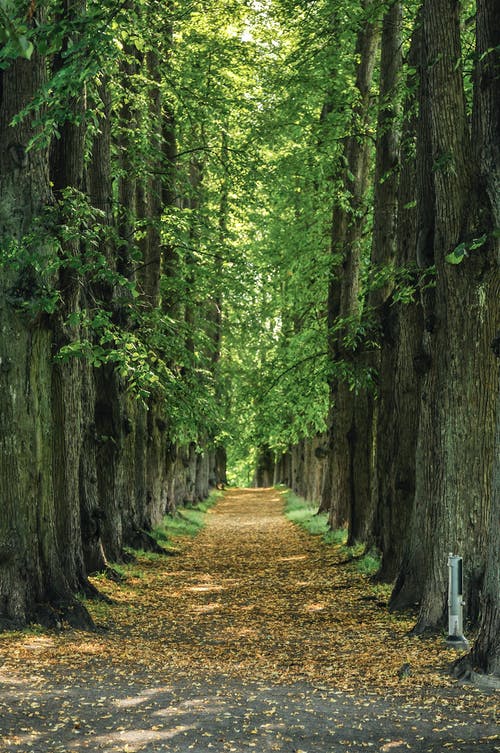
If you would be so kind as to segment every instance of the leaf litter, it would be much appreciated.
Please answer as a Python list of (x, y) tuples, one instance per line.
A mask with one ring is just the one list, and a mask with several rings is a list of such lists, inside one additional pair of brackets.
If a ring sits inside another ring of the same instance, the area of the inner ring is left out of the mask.
[[(338, 750), (415, 751), (453, 750), (492, 753), (500, 749), (496, 727), (498, 694), (482, 692), (471, 686), (458, 684), (448, 672), (453, 657), (440, 636), (420, 637), (408, 635), (414, 621), (411, 615), (390, 614), (381, 603), (381, 591), (353, 566), (336, 566), (346, 558), (341, 549), (311, 536), (284, 518), (282, 494), (274, 490), (230, 490), (208, 514), (208, 526), (194, 539), (180, 539), (178, 557), (141, 557), (126, 569), (127, 581), (118, 583), (97, 577), (95, 583), (114, 603), (86, 602), (97, 623), (103, 627), (96, 635), (70, 630), (55, 633), (40, 631), (0, 635), (3, 751), (66, 752), (86, 750), (125, 751), (270, 750), (307, 753)], [(21, 703), (21, 711), (14, 712), (14, 702)]]

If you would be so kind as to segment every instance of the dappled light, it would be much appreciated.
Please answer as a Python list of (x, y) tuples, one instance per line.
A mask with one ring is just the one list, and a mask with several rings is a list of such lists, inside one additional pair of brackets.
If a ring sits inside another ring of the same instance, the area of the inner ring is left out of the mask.
[(500, 323), (500, 0), (188, 0), (0, 0), (0, 753), (360, 753), (367, 748), (377, 753), (500, 753), (497, 692), (500, 688)]
[[(476, 739), (480, 753), (490, 753), (486, 736), (494, 734), (494, 698), (470, 688), (459, 688), (446, 672), (451, 657), (441, 637), (418, 638), (408, 635), (412, 617), (391, 615), (379, 604), (384, 592), (352, 565), (337, 566), (346, 558), (340, 546), (330, 546), (293, 525), (283, 517), (283, 498), (273, 490), (229, 491), (207, 518), (208, 524), (195, 540), (183, 539), (177, 558), (143, 559), (129, 566), (131, 577), (123, 583), (100, 582), (114, 604), (88, 603), (102, 629), (100, 635), (69, 632), (52, 635), (0, 636), (0, 656), (3, 662), (3, 721), (9, 753), (25, 753), (23, 746), (44, 753), (49, 738), (54, 751), (104, 750), (108, 753), (161, 749), (184, 753), (222, 746), (222, 751), (267, 750), (287, 752), (291, 749), (330, 753), (360, 743), (381, 752), (383, 747), (402, 739), (411, 750), (424, 738), (429, 745), (446, 745), (450, 728), (462, 740)], [(409, 725), (400, 726), (401, 714)], [(15, 703), (22, 694), (22, 707)]]
[(224, 590), (224, 586), (210, 585), (200, 585), (198, 586), (190, 586), (185, 590), (196, 593), (215, 592), (219, 592)]

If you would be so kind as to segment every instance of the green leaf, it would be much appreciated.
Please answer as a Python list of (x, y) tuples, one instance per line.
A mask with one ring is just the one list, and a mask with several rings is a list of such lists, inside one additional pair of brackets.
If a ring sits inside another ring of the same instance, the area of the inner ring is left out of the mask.
[(78, 325), (80, 322), (80, 313), (78, 312), (72, 312), (69, 316), (67, 322), (70, 327), (74, 327)]
[(17, 40), (17, 45), (20, 51), (20, 56), (28, 60), (31, 58), (34, 48), (32, 43), (24, 36), (20, 36)]
[(488, 238), (487, 234), (483, 234), (483, 235), (468, 242), (462, 242), (449, 254), (444, 259), (449, 263), (455, 265), (461, 263), (469, 251), (477, 250), (484, 245)]
[(470, 250), (475, 250), (483, 246), (485, 243), (487, 239), (487, 234), (483, 234), (480, 238), (474, 239), (472, 241), (469, 245), (468, 248)]
[(446, 261), (451, 264), (456, 265), (462, 262), (462, 261), (466, 255), (467, 251), (466, 243), (462, 242), (449, 254), (445, 258)]

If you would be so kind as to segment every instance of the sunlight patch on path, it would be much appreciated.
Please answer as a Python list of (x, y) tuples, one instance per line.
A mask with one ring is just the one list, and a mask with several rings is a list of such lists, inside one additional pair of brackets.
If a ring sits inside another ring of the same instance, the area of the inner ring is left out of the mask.
[[(440, 639), (420, 639), (406, 635), (411, 621), (389, 613), (372, 599), (367, 579), (350, 566), (337, 566), (345, 555), (296, 527), (283, 517), (283, 500), (276, 490), (240, 490), (228, 492), (207, 517), (207, 526), (177, 558), (145, 559), (132, 567), (126, 584), (104, 584), (115, 603), (106, 610), (108, 630), (97, 635), (69, 632), (0, 637), (1, 676), (0, 723), (1, 753), (136, 753), (158, 751), (177, 753), (292, 753), (343, 753), (370, 749), (377, 753), (407, 749), (429, 753), (493, 753), (499, 748), (495, 718), (495, 699), (474, 688), (459, 686), (444, 673), (450, 658)], [(411, 664), (411, 675), (401, 679), (397, 672), (403, 662)]]

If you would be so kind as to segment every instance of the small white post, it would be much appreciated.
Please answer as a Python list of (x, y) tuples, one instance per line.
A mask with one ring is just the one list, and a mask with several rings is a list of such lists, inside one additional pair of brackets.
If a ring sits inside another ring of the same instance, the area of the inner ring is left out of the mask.
[(463, 608), (464, 604), (463, 595), (463, 586), (462, 557), (450, 553), (448, 558), (449, 578), (448, 605), (448, 635), (446, 641), (447, 645), (454, 648), (461, 649), (467, 649), (469, 644), (463, 633)]

